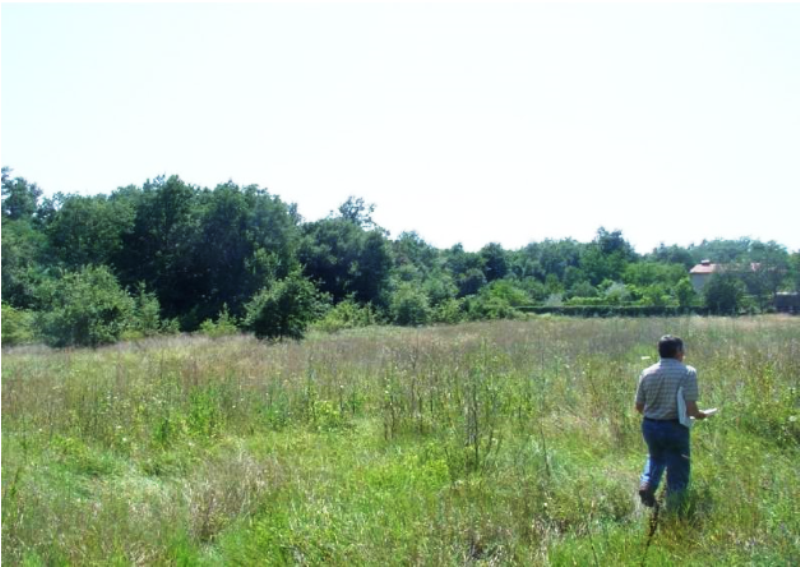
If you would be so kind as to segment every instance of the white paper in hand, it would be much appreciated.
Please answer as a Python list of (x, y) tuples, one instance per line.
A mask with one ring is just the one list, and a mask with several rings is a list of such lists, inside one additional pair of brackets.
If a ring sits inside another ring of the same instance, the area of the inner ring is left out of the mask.
[(702, 410), (706, 415), (707, 417), (715, 414), (718, 412), (718, 408), (712, 408), (708, 409)]

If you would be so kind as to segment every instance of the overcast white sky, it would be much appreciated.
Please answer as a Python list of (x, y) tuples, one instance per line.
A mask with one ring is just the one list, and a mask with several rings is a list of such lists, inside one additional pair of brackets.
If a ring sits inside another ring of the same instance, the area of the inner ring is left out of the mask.
[(597, 228), (620, 229), (641, 253), (662, 242), (686, 245), (706, 238), (751, 236), (800, 250), (800, 5), (678, 4), (657, 5), (445, 3), (377, 4), (328, 2), (321, 4), (3, 4), (1, 15), (0, 148), (2, 163), (50, 193), (104, 193), (163, 174), (178, 174), (189, 183), (211, 187), (230, 179), (240, 184), (256, 183), (298, 206), (305, 219), (321, 218), (353, 194), (377, 205), (375, 219), (393, 234), (412, 229), (439, 248), (461, 242), (471, 251), (493, 241), (512, 249), (547, 238), (592, 239)]

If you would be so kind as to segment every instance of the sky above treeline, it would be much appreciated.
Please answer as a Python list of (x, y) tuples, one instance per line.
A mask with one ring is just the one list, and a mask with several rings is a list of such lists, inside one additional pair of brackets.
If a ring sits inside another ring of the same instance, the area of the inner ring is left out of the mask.
[(705, 239), (751, 237), (800, 249), (800, 4), (706, 4), (382, 3), (298, 3), (222, 4), (3, 4), (0, 14), (0, 154), (2, 162), (46, 192), (101, 194), (163, 174), (176, 174), (189, 183), (211, 188), (229, 179), (241, 185), (256, 184), (297, 205), (307, 221), (322, 218), (354, 194), (377, 206), (374, 219), (394, 236), (411, 229), (440, 249), (461, 242), (470, 251), (494, 241), (511, 250), (545, 238), (591, 240), (599, 226), (620, 230), (639, 252), (647, 252), (660, 243), (688, 245)]

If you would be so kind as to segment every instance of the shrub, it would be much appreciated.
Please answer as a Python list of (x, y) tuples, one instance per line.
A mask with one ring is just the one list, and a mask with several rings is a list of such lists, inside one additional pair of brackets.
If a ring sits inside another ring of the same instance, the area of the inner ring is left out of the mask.
[(516, 308), (530, 303), (530, 298), (524, 290), (518, 288), (510, 280), (497, 280), (483, 288), (478, 295), (469, 305), (470, 319), (510, 319), (520, 315)]
[(228, 311), (227, 302), (223, 307), (219, 314), (216, 322), (210, 319), (205, 320), (200, 327), (200, 332), (205, 335), (214, 338), (229, 335), (234, 335), (239, 331), (236, 318), (230, 315)]
[(464, 301), (458, 299), (452, 298), (438, 304), (432, 312), (431, 321), (437, 323), (455, 324), (464, 320), (466, 314), (464, 308)]
[(390, 311), (392, 319), (396, 324), (405, 326), (422, 325), (428, 323), (431, 317), (431, 311), (428, 298), (426, 294), (418, 288), (409, 284), (402, 284), (393, 295), (391, 300)]
[(309, 323), (319, 316), (323, 304), (318, 291), (312, 283), (298, 273), (293, 273), (283, 280), (278, 281), (257, 293), (247, 305), (244, 324), (247, 329), (252, 330), (258, 339), (274, 339), (289, 338), (298, 340), (303, 338)]
[(42, 314), (40, 320), (42, 333), (47, 343), (55, 347), (78, 346), (96, 346), (116, 342), (124, 331), (133, 325), (135, 313), (135, 302), (119, 285), (114, 275), (105, 266), (95, 267), (89, 266), (78, 271), (65, 274), (61, 279), (46, 287), (43, 293), (49, 295), (50, 311)]
[(313, 324), (314, 328), (327, 332), (336, 332), (341, 330), (368, 326), (377, 323), (377, 317), (373, 309), (371, 304), (360, 305), (351, 297), (339, 303), (327, 312), (324, 318)]
[(146, 287), (144, 283), (138, 285), (138, 292), (134, 300), (134, 308), (130, 328), (125, 334), (125, 336), (149, 337), (158, 335), (163, 333), (165, 328), (165, 324), (160, 317), (160, 304), (154, 293), (146, 291)]
[(28, 343), (33, 341), (35, 337), (34, 324), (35, 316), (32, 312), (25, 310), (19, 310), (5, 303), (2, 306), (2, 339), (2, 346), (13, 346)]

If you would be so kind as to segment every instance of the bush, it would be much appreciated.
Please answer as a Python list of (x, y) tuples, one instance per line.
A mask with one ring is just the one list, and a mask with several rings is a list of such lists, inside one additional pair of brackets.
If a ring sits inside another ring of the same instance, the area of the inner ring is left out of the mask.
[(95, 267), (90, 266), (75, 272), (67, 273), (59, 280), (47, 286), (42, 292), (49, 296), (46, 303), (52, 306), (50, 311), (40, 315), (40, 322), (42, 333), (47, 343), (55, 347), (78, 346), (96, 346), (116, 342), (125, 330), (135, 325), (135, 301), (119, 285), (114, 275), (105, 266)]
[(399, 325), (408, 326), (423, 325), (429, 322), (431, 318), (431, 310), (427, 295), (417, 287), (410, 284), (402, 284), (393, 295), (391, 300), (390, 311), (393, 322)]
[(154, 293), (147, 292), (145, 284), (141, 283), (138, 288), (138, 292), (134, 300), (134, 309), (129, 330), (123, 336), (123, 338), (132, 337), (149, 337), (158, 335), (163, 333), (168, 326), (160, 319), (160, 304)]
[(2, 331), (2, 346), (12, 346), (24, 344), (32, 342), (35, 337), (35, 313), (25, 310), (19, 310), (7, 304), (2, 304), (2, 324), (0, 327)]
[(510, 280), (497, 280), (482, 289), (476, 298), (469, 302), (469, 310), (470, 318), (474, 320), (487, 319), (510, 319), (518, 317), (520, 313), (516, 308), (530, 303), (531, 299), (525, 291), (517, 287)]
[(363, 327), (375, 324), (377, 321), (377, 317), (373, 309), (371, 304), (360, 305), (351, 297), (341, 302), (327, 312), (324, 318), (314, 323), (312, 327), (325, 332), (336, 332), (340, 330)]
[(235, 334), (239, 331), (236, 318), (229, 315), (227, 304), (223, 304), (223, 308), (219, 314), (216, 322), (210, 319), (205, 320), (200, 327), (200, 332), (205, 335), (213, 338)]
[(289, 338), (299, 340), (303, 338), (309, 323), (318, 317), (322, 310), (322, 301), (318, 291), (312, 283), (298, 273), (293, 273), (283, 280), (279, 280), (270, 286), (261, 290), (246, 306), (246, 316), (243, 324), (247, 329), (252, 330), (258, 339), (276, 339)]
[(464, 307), (464, 300), (452, 298), (438, 304), (432, 312), (431, 321), (437, 323), (455, 324), (464, 320), (466, 315)]

